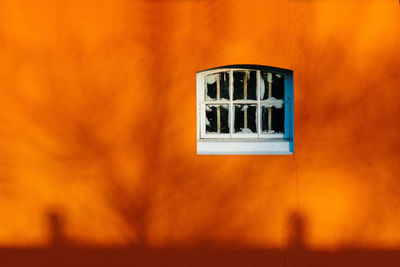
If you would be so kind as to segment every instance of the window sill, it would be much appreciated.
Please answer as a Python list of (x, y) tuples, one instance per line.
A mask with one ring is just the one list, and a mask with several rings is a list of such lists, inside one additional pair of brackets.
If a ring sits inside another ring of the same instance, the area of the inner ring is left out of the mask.
[(287, 154), (293, 154), (294, 152), (293, 139), (266, 139), (262, 140), (258, 139), (237, 139), (235, 140), (231, 139), (227, 140), (215, 139), (197, 139), (197, 154), (204, 154), (213, 155), (217, 154), (230, 155), (244, 155), (242, 154), (251, 155), (249, 154), (256, 155)]

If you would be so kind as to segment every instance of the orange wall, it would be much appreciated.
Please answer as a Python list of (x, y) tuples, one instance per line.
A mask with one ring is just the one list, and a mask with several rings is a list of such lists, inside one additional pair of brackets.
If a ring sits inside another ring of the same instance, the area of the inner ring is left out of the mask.
[[(140, 242), (151, 246), (212, 244), (216, 245), (282, 247), (287, 243), (291, 215), (298, 211), (305, 219), (305, 243), (312, 248), (336, 248), (346, 246), (358, 246), (372, 248), (400, 248), (400, 145), (399, 103), (400, 91), (400, 5), (396, 0), (355, 1), (335, 0), (228, 0), (222, 1), (200, 0), (141, 1), (109, 0), (65, 1), (47, 0), (3, 0), (0, 8), (0, 246), (43, 245), (50, 239), (48, 214), (57, 213), (64, 222), (66, 238), (78, 244), (124, 244)], [(230, 64), (258, 64), (293, 69), (295, 77), (295, 155), (271, 156), (196, 156), (195, 71)]]

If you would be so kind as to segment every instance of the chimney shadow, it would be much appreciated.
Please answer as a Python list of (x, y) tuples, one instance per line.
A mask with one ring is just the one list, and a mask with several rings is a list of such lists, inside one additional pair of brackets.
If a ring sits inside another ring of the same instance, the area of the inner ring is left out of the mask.
[(63, 217), (60, 212), (52, 211), (47, 214), (48, 217), (49, 231), (50, 240), (49, 238), (49, 247), (63, 247), (68, 246), (68, 240), (65, 234), (65, 228), (64, 230), (65, 222), (64, 217)]
[(289, 216), (289, 226), (288, 245), (288, 249), (295, 250), (304, 250), (306, 246), (306, 223), (305, 218), (303, 214), (299, 212), (296, 212)]

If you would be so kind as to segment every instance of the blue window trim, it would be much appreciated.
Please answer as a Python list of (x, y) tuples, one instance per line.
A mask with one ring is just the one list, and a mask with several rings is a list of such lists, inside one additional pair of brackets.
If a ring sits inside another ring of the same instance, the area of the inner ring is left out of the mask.
[(285, 119), (285, 138), (290, 139), (292, 140), (290, 146), (290, 150), (293, 154), (294, 152), (294, 100), (293, 71), (289, 71), (284, 77), (285, 77), (285, 101), (287, 101), (285, 107), (285, 118), (289, 118), (290, 119)]

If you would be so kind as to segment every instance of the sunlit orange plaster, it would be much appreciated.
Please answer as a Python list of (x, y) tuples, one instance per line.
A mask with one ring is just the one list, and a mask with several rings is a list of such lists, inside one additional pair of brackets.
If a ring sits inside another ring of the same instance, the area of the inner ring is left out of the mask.
[[(305, 218), (307, 246), (315, 248), (337, 248), (342, 246), (399, 247), (400, 233), (396, 225), (399, 203), (397, 178), (399, 173), (398, 116), (399, 79), (396, 71), (400, 66), (399, 44), (400, 20), (396, 1), (206, 1), (122, 1), (10, 1), (2, 1), (0, 12), (0, 82), (0, 122), (0, 245), (43, 245), (52, 240), (48, 214), (56, 214), (65, 224), (64, 234), (67, 241), (77, 245), (137, 244), (150, 246), (197, 245), (284, 247), (288, 242), (290, 218), (297, 212)], [(276, 66), (295, 70), (295, 156), (196, 156), (195, 71), (228, 64), (246, 63)]]

